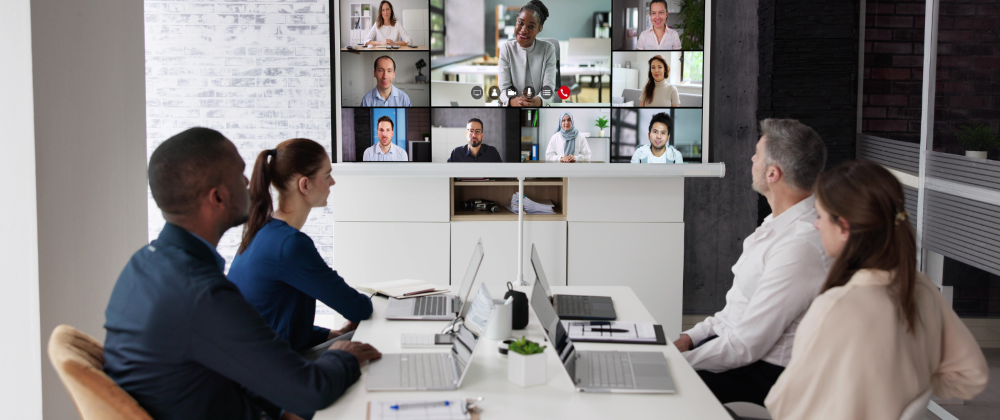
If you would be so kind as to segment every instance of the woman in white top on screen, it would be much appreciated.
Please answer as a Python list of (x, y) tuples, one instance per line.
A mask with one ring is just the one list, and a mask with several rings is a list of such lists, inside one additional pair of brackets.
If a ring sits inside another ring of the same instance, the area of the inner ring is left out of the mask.
[(580, 161), (585, 162), (590, 160), (592, 153), (585, 136), (575, 128), (575, 122), (573, 116), (568, 112), (564, 112), (561, 117), (560, 121), (560, 126), (550, 139), (545, 156), (547, 161), (554, 162), (572, 163)]
[(651, 58), (648, 62), (648, 69), (647, 82), (640, 95), (638, 107), (680, 107), (679, 94), (677, 88), (668, 82), (669, 73), (670, 69), (663, 56), (658, 55)]
[(667, 27), (666, 24), (668, 14), (665, 0), (653, 0), (650, 6), (649, 16), (653, 26), (651, 29), (644, 31), (639, 35), (637, 45), (637, 50), (679, 50), (682, 48), (680, 39), (677, 32)]
[(380, 12), (378, 18), (365, 38), (365, 45), (407, 45), (411, 42), (411, 38), (406, 32), (398, 21), (394, 14), (394, 9), (389, 1), (383, 0), (380, 4)]
[(977, 342), (926, 274), (917, 271), (915, 233), (907, 218), (900, 182), (887, 170), (872, 161), (850, 161), (819, 176), (815, 189), (816, 227), (827, 255), (836, 259), (817, 298), (811, 304), (796, 331), (790, 362), (768, 394), (765, 404), (774, 419), (898, 419), (905, 408), (929, 390), (941, 398), (971, 399), (985, 388), (988, 378), (988, 367)]
[[(537, 95), (544, 85), (556, 90), (556, 61), (555, 46), (548, 42), (535, 40), (549, 14), (544, 4), (538, 0), (531, 0), (519, 10), (514, 31), (516, 38), (501, 45), (498, 68), (498, 83), (500, 90), (500, 102), (513, 107), (535, 107), (547, 105), (550, 100)], [(533, 95), (529, 98), (524, 95), (526, 86), (532, 87)], [(518, 93), (510, 97), (506, 91), (511, 88)]]

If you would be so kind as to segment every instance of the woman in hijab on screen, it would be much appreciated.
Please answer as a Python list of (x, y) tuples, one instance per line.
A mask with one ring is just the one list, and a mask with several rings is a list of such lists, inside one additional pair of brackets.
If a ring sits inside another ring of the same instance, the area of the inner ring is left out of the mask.
[(546, 153), (546, 161), (571, 163), (581, 161), (585, 162), (590, 160), (592, 153), (584, 134), (579, 132), (575, 126), (575, 120), (571, 113), (565, 111), (561, 117), (559, 127), (550, 139)]

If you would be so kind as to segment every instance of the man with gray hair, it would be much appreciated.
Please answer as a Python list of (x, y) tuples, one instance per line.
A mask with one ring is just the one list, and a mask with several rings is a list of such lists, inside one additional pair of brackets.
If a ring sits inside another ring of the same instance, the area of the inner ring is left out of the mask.
[(743, 243), (743, 253), (732, 269), (735, 276), (723, 309), (681, 334), (675, 345), (722, 403), (742, 401), (763, 405), (765, 397), (790, 360), (795, 331), (810, 303), (818, 294), (832, 262), (826, 255), (819, 235), (813, 224), (817, 217), (812, 194), (813, 184), (825, 166), (826, 149), (819, 135), (810, 127), (792, 119), (764, 119), (760, 124), (761, 135), (752, 158), (752, 189), (765, 196), (773, 212)]

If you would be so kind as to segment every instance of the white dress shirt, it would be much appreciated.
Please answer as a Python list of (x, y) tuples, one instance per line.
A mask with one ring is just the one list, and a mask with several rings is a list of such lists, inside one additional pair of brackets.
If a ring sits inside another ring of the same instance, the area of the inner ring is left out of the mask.
[(398, 41), (402, 40), (409, 44), (411, 43), (412, 39), (403, 28), (401, 22), (397, 20), (396, 25), (392, 25), (386, 24), (379, 28), (377, 23), (373, 24), (363, 43), (374, 41), (384, 44), (386, 40)]
[(663, 37), (657, 43), (656, 35), (653, 28), (640, 33), (637, 42), (637, 50), (681, 50), (681, 42), (678, 33), (666, 26)]
[(390, 147), (387, 153), (382, 152), (381, 148), (378, 142), (366, 149), (363, 155), (363, 161), (408, 161), (408, 156), (407, 152), (397, 145), (390, 143)]
[[(545, 155), (547, 161), (556, 162), (565, 155), (565, 141), (560, 132), (556, 132), (550, 139)], [(586, 162), (590, 160), (592, 152), (586, 139), (583, 133), (579, 133), (576, 138), (574, 155), (577, 161)]]
[(726, 295), (726, 306), (719, 312), (685, 332), (695, 345), (714, 334), (719, 337), (683, 354), (694, 369), (720, 372), (748, 365), (760, 360), (779, 366), (787, 366), (790, 360), (796, 329), (813, 299), (818, 295), (832, 261), (825, 254), (818, 231), (812, 226), (817, 216), (814, 207), (815, 197), (811, 196), (793, 206), (777, 217), (770, 214), (756, 231), (744, 240), (744, 252), (732, 269), (735, 276), (732, 287)]

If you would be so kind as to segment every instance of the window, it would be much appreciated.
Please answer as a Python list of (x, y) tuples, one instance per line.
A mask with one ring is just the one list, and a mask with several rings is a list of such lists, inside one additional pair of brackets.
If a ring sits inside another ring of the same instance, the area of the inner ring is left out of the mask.
[(444, 14), (444, 0), (430, 0), (430, 49), (432, 55), (444, 55), (445, 51), (444, 44), (444, 40), (446, 32)]
[(611, 127), (611, 153), (610, 162), (615, 163), (630, 162), (633, 155), (638, 145), (637, 132), (638, 111), (631, 109), (624, 109), (616, 108), (612, 110)]
[(681, 67), (682, 83), (693, 84), (703, 84), (703, 51), (684, 51), (681, 60)]

